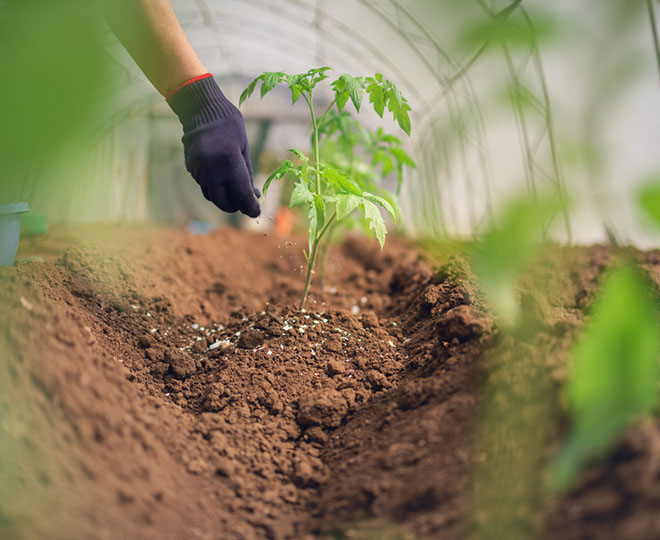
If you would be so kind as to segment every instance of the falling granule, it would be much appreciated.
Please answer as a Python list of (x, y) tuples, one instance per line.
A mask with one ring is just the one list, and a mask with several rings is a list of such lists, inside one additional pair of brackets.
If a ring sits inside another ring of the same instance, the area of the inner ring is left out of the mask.
[(362, 304), (366, 304), (368, 302), (368, 298), (366, 296), (362, 296), (360, 300), (360, 301)]
[(357, 315), (360, 311), (360, 309), (357, 305), (353, 305), (351, 308), (351, 311), (353, 315)]

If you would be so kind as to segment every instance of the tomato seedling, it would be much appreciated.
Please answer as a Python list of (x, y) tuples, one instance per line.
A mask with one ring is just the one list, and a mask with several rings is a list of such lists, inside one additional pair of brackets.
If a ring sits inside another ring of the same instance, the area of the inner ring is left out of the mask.
[(327, 73), (331, 68), (323, 67), (299, 74), (290, 75), (283, 72), (264, 72), (252, 81), (240, 97), (239, 106), (252, 95), (258, 83), (261, 82), (260, 93), (261, 99), (279, 83), (285, 83), (291, 91), (293, 105), (302, 97), (309, 108), (312, 127), (312, 157), (296, 149), (289, 150), (301, 163), (297, 165), (287, 158), (268, 178), (262, 188), (265, 196), (272, 181), (281, 179), (289, 173), (297, 180), (288, 206), (292, 207), (300, 206), (307, 209), (309, 241), (307, 250), (303, 251), (307, 264), (306, 279), (299, 306), (303, 309), (309, 290), (321, 243), (333, 223), (343, 221), (355, 212), (361, 214), (383, 248), (387, 230), (379, 205), (396, 220), (398, 214), (393, 204), (384, 197), (364, 189), (362, 184), (350, 170), (340, 169), (328, 162), (321, 160), (319, 139), (330, 127), (331, 110), (341, 114), (349, 99), (359, 113), (365, 93), (377, 114), (382, 118), (386, 109), (392, 113), (394, 120), (410, 136), (411, 125), (409, 113), (410, 107), (398, 88), (380, 74), (365, 78), (343, 74), (330, 83), (335, 97), (322, 114), (318, 115), (313, 105), (313, 91), (319, 83), (329, 78)]

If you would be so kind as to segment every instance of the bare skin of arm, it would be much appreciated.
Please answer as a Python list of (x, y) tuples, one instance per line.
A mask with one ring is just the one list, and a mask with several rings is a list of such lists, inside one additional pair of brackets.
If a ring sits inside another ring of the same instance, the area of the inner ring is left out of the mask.
[(181, 84), (195, 77), (205, 74), (207, 70), (199, 59), (178, 21), (172, 8), (170, 0), (102, 0), (103, 14), (114, 33), (153, 85), (164, 97)]

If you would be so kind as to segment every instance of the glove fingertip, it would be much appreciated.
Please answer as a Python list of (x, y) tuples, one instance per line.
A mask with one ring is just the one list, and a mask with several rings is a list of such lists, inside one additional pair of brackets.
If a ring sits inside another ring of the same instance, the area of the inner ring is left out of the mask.
[(255, 205), (251, 206), (244, 211), (244, 212), (248, 217), (255, 218), (259, 217), (261, 213), (261, 209), (258, 203), (255, 203)]

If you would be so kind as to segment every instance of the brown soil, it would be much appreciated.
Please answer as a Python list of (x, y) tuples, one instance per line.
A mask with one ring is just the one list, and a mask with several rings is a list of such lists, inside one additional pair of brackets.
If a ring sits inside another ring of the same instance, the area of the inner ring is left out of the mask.
[[(460, 272), (434, 272), (405, 241), (394, 239), (382, 254), (374, 243), (354, 238), (332, 252), (325, 291), (313, 288), (306, 313), (295, 310), (303, 278), (300, 244), (223, 228), (208, 236), (193, 236), (175, 229), (95, 228), (86, 232), (61, 230), (45, 238), (23, 241), (19, 258), (39, 254), (44, 260), (0, 270), (0, 382), (0, 539), (246, 539), (385, 538), (461, 538), (470, 501), (470, 478), (474, 425), (484, 371), (483, 362), (495, 332), (492, 320)], [(660, 500), (660, 437), (657, 425), (648, 423), (631, 435), (574, 493), (549, 508), (548, 529), (552, 538), (659, 538), (660, 522), (654, 510)], [(565, 274), (561, 294), (545, 306), (556, 344), (553, 370), (558, 381), (566, 373), (560, 358), (581, 320), (610, 256), (606, 249), (575, 250), (576, 267)], [(660, 268), (657, 254), (646, 254), (648, 269)], [(394, 526), (401, 536), (387, 536)]]

